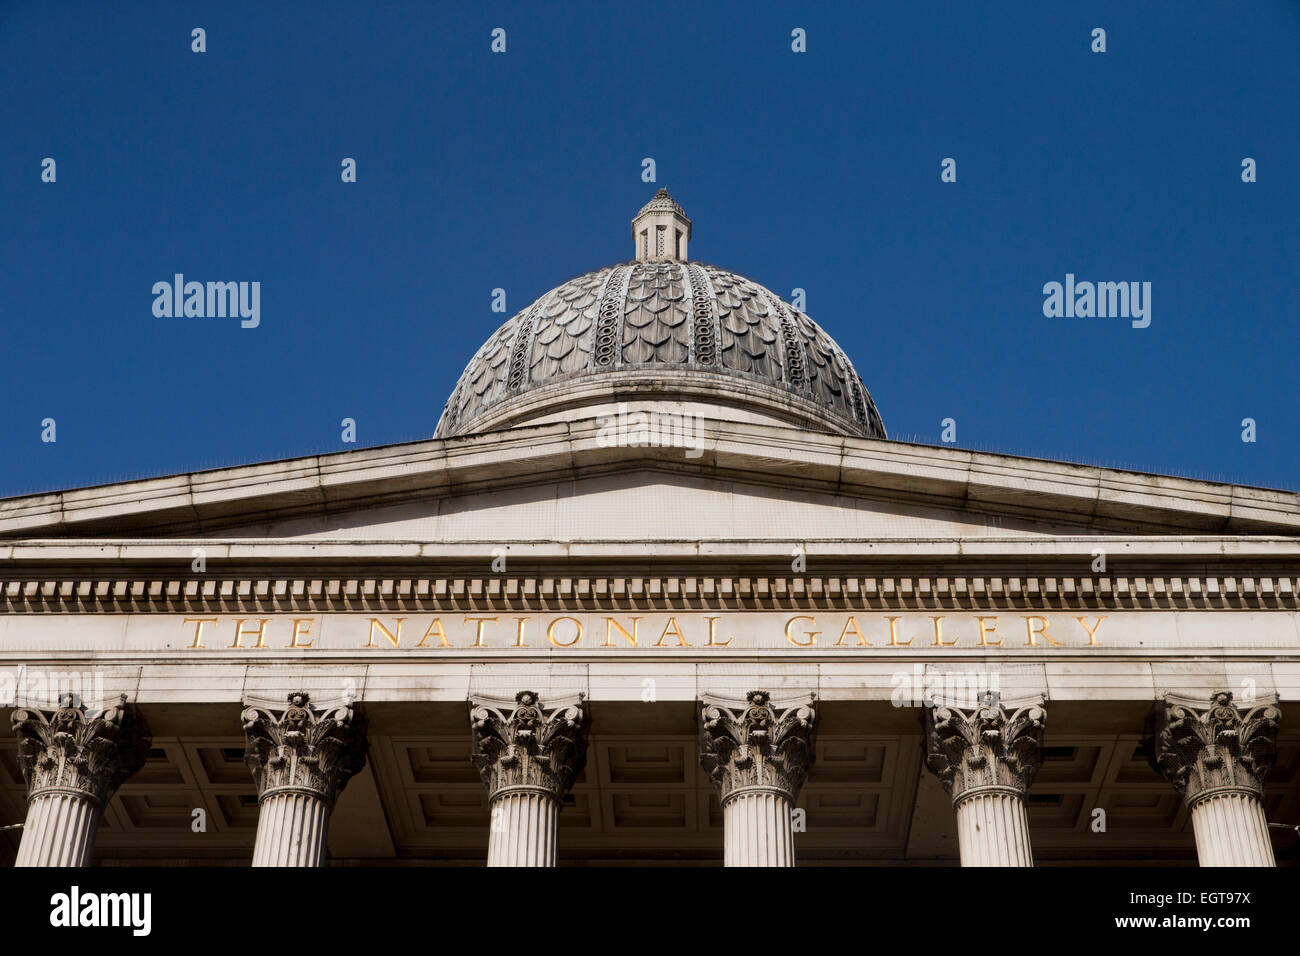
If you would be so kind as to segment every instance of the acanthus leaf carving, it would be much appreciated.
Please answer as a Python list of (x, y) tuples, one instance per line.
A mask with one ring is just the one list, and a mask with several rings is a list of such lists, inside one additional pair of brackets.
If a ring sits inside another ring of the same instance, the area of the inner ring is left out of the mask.
[(927, 708), (925, 717), (927, 765), (938, 777), (955, 804), (982, 791), (993, 789), (1012, 790), (1022, 795), (1027, 792), (1041, 764), (1041, 751), (1046, 712), (1042, 698), (1005, 705), (998, 692), (985, 692), (976, 708), (967, 709), (946, 705)]
[(741, 790), (761, 788), (778, 790), (794, 802), (814, 761), (817, 714), (812, 695), (804, 695), (774, 705), (768, 691), (756, 690), (748, 692), (744, 706), (726, 699), (706, 696), (701, 699), (700, 752), (702, 766), (713, 782), (723, 803)]
[(1169, 694), (1156, 717), (1152, 754), (1152, 765), (1169, 780), (1190, 806), (1207, 796), (1226, 790), (1248, 791), (1262, 798), (1266, 779), (1276, 759), (1276, 740), (1281, 714), (1274, 698), (1263, 699), (1247, 709), (1236, 705), (1231, 692), (1219, 691), (1203, 702)]
[(260, 799), (283, 790), (306, 790), (332, 806), (350, 778), (364, 767), (366, 756), (364, 720), (349, 703), (324, 707), (313, 706), (308, 692), (295, 692), (288, 695), (286, 705), (281, 709), (255, 704), (246, 707), (242, 714), (246, 743), (245, 761), (253, 775)]
[(124, 695), (113, 706), (91, 711), (74, 695), (65, 694), (60, 699), (60, 707), (49, 712), (35, 707), (17, 707), (11, 715), (12, 728), (19, 740), (18, 760), (30, 797), (44, 791), (71, 791), (89, 799), (101, 807), (109, 800), (122, 782), (144, 765), (151, 744), (146, 730)]
[(479, 696), (470, 700), (470, 718), (473, 742), (471, 759), (488, 791), (490, 801), (506, 790), (513, 788), (532, 788), (547, 791), (556, 801), (563, 798), (584, 766), (586, 757), (588, 716), (584, 708), (582, 694), (561, 699), (548, 708), (535, 691), (526, 690), (516, 693), (512, 708), (508, 700)]

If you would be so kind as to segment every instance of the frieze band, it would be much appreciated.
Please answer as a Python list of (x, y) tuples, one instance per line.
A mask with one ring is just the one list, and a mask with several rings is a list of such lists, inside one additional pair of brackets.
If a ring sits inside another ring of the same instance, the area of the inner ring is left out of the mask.
[[(659, 616), (645, 625), (645, 616), (467, 616), (460, 620), (440, 617), (369, 617), (357, 630), (355, 648), (421, 649), (494, 648), (524, 649), (537, 646), (559, 648), (726, 648), (746, 646), (725, 615), (680, 615)], [(1099, 647), (1098, 633), (1106, 616), (1051, 619), (1044, 615), (1013, 615), (1018, 630), (1015, 634), (999, 631), (1001, 615), (931, 616), (921, 634), (906, 626), (902, 615), (835, 617), (824, 631), (816, 615), (796, 615), (787, 618), (779, 633), (769, 632), (767, 641), (749, 641), (756, 646), (775, 644), (796, 648), (959, 647), (999, 648), (1013, 645), (1032, 648)], [(315, 617), (281, 619), (255, 618), (185, 617), (181, 624), (190, 650), (221, 649), (240, 650), (278, 648), (306, 651), (317, 646)]]

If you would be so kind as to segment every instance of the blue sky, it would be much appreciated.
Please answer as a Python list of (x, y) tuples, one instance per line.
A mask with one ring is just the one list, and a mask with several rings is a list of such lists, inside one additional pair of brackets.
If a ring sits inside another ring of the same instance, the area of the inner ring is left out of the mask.
[[(1297, 258), (1300, 254), (1300, 3), (1251, 4), (739, 4), (135, 3), (0, 4), (0, 496), (357, 447), (341, 443), (340, 420), (355, 418), (359, 446), (429, 438), (463, 364), (505, 316), (490, 311), (492, 288), (505, 287), (511, 314), (568, 277), (633, 256), (628, 219), (662, 184), (695, 220), (691, 256), (748, 275), (786, 297), (804, 287), (808, 311), (852, 356), (893, 435), (938, 443), (943, 418), (955, 418), (961, 446), (1297, 489)], [(248, 330), (232, 319), (155, 318), (151, 286), (179, 271), (191, 279), (260, 281), (261, 325)], [(1045, 318), (1042, 287), (1070, 272), (1082, 280), (1152, 282), (1151, 326), (1135, 330), (1126, 319)], [(357, 183), (340, 182), (341, 158), (357, 159)], [(490, 53), (492, 28), (507, 30), (506, 54)], [(957, 183), (939, 181), (944, 157), (957, 159)], [(1257, 160), (1258, 182), (1241, 182), (1242, 158)], [(207, 53), (191, 53), (192, 28), (206, 29)], [(656, 159), (657, 183), (641, 182), (642, 158)], [(1107, 52), (1089, 50), (1094, 27), (1106, 29)], [(806, 29), (807, 53), (791, 52), (793, 28)], [(41, 182), (43, 158), (55, 158), (57, 182)], [(1257, 442), (1241, 441), (1243, 418), (1256, 420)], [(56, 420), (56, 443), (41, 442), (44, 418)]]

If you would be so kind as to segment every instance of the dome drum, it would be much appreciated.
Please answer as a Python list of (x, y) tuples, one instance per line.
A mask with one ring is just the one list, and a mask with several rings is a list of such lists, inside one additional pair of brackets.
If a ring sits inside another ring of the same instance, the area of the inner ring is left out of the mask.
[(473, 427), (457, 434), (477, 433), (570, 419), (572, 409), (587, 409), (590, 417), (617, 413), (621, 405), (628, 410), (655, 409), (663, 412), (694, 413), (728, 420), (781, 425), (819, 431), (827, 430), (825, 408), (793, 392), (755, 378), (725, 376), (684, 366), (659, 369), (625, 368), (598, 375), (575, 374), (511, 396), (482, 412), (474, 420)]

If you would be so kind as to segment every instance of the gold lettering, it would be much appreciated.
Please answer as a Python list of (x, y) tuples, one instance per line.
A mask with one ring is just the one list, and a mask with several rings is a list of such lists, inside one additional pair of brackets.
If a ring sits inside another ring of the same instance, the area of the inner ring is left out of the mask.
[[(292, 619), (293, 631), (289, 648), (308, 648), (313, 646), (313, 642), (309, 641), (304, 644), (299, 642), (299, 636), (306, 636), (315, 620), (310, 618), (308, 619)], [(300, 625), (307, 624), (305, 628)]]
[(1076, 619), (1089, 635), (1089, 640), (1087, 646), (1098, 646), (1096, 639), (1096, 631), (1106, 616), (1098, 616), (1095, 625), (1090, 629), (1085, 625), (1083, 617), (1076, 617)]
[[(439, 639), (439, 646), (447, 648), (451, 647), (443, 628), (440, 617), (435, 617), (423, 636), (420, 642), (413, 647), (420, 648), (429, 646), (427, 642), (429, 637), (436, 634)], [(373, 624), (372, 626), (372, 641), (373, 639)], [(399, 624), (399, 636), (400, 634), (400, 622)]]
[[(577, 644), (583, 635), (583, 627), (580, 621), (575, 618), (569, 617), (559, 617), (551, 621), (547, 630), (547, 638), (554, 646), (561, 647), (569, 647)], [(556, 640), (554, 636), (554, 630), (557, 623), (567, 620), (573, 622), (575, 629), (575, 633), (573, 639), (567, 643), (563, 643)]]
[(248, 631), (243, 628), (245, 619), (237, 619), (235, 622), (235, 634), (234, 643), (229, 647), (246, 649), (241, 642), (243, 636), (248, 635), (257, 634), (258, 641), (254, 648), (266, 648), (265, 635), (266, 629), (269, 623), (269, 619), (260, 619), (260, 627), (255, 631)]
[(959, 638), (955, 638), (952, 642), (944, 642), (942, 635), (942, 624), (943, 616), (931, 616), (931, 620), (934, 622), (935, 640), (933, 646), (955, 646), (958, 642)]
[(390, 633), (386, 627), (377, 619), (371, 617), (370, 622), (369, 642), (366, 647), (375, 647), (374, 639), (376, 629), (383, 633), (384, 637), (391, 643), (393, 647), (400, 647), (400, 643), (402, 624), (406, 618), (396, 618), (392, 619), (396, 622), (396, 633)]
[(705, 617), (709, 624), (709, 637), (705, 646), (729, 646), (734, 638), (729, 639), (725, 642), (718, 642), (716, 639), (716, 630), (719, 617)]
[(675, 617), (671, 617), (665, 627), (664, 631), (659, 640), (654, 646), (658, 647), (663, 646), (663, 642), (670, 632), (674, 634), (677, 639), (677, 646), (691, 646), (685, 638)]
[(913, 639), (903, 642), (898, 641), (897, 622), (902, 618), (898, 616), (887, 616), (890, 626), (890, 646), (909, 646), (913, 643)]
[[(1049, 634), (1049, 625), (1047, 619), (1042, 616), (1022, 616), (1026, 622), (1027, 634), (1027, 646), (1037, 646), (1036, 636), (1042, 636), (1050, 646), (1066, 646), (1060, 642), (1056, 642)], [(1041, 627), (1036, 630), (1032, 622), (1036, 620), (1041, 622)]]
[[(640, 648), (639, 626), (644, 616), (606, 616), (604, 647), (628, 646)], [(233, 619), (234, 634), (230, 649), (267, 649), (268, 628), (273, 619), (239, 619)], [(566, 649), (580, 644), (586, 633), (582, 619), (567, 616), (552, 618), (545, 631), (549, 644)], [(1050, 631), (1054, 621), (1045, 614), (1020, 615), (1026, 627), (1025, 648), (1077, 646), (1068, 641), (1058, 641)], [(786, 620), (783, 631), (790, 646), (814, 648), (821, 633), (814, 615), (794, 615)], [(383, 647), (376, 639), (382, 635), (392, 648), (402, 648), (402, 631), (407, 617), (369, 618), (368, 648)], [(286, 649), (314, 649), (316, 618), (288, 618), (292, 630)], [(855, 614), (846, 616), (834, 647), (873, 647)], [(998, 632), (999, 615), (975, 615), (979, 630), (978, 647), (1004, 647), (1006, 641)], [(669, 617), (654, 647), (693, 647), (676, 616)], [(440, 617), (434, 617), (415, 648), (453, 648)], [(220, 625), (221, 618), (183, 618), (183, 627), (193, 627), (190, 644), (181, 646), (193, 650), (206, 650), (204, 627)], [(728, 615), (702, 616), (708, 626), (706, 647), (726, 647), (734, 645), (734, 635), (723, 641), (720, 637), (720, 622), (728, 619)], [(488, 648), (486, 625), (499, 623), (500, 617), (464, 617), (465, 625), (475, 624), (474, 637), (470, 647)], [(942, 626), (948, 615), (929, 615), (933, 628), (932, 647), (954, 647), (960, 644), (961, 633), (948, 640)], [(901, 623), (906, 615), (885, 615), (889, 625), (888, 647), (911, 647), (915, 638), (901, 639)], [(1074, 617), (1088, 637), (1084, 646), (1099, 647), (1099, 628), (1108, 615), (1097, 615), (1091, 625), (1086, 615)], [(530, 648), (525, 635), (532, 617), (516, 617), (515, 648)], [(564, 621), (574, 628), (568, 640), (556, 633)], [(257, 638), (252, 644), (244, 643), (249, 636)], [(807, 626), (795, 627), (802, 620)]]
[[(979, 624), (980, 640), (980, 646), (1002, 646), (1002, 638), (995, 641), (987, 640), (996, 631), (998, 616), (982, 617), (984, 616), (977, 616), (977, 620)], [(986, 627), (986, 621), (994, 621), (992, 627)]]
[(795, 646), (811, 646), (815, 644), (815, 637), (821, 633), (820, 631), (805, 631), (804, 634), (808, 639), (807, 641), (796, 641), (791, 632), (791, 627), (796, 620), (809, 620), (815, 627), (816, 623), (815, 617), (805, 616), (794, 616), (789, 619), (785, 626), (785, 635), (789, 643)]
[(194, 619), (186, 618), (183, 623), (187, 625), (192, 623), (196, 624), (196, 628), (194, 638), (194, 643), (187, 649), (203, 649), (202, 638), (202, 627), (206, 624), (214, 624), (218, 623), (218, 618), (204, 619)]
[(637, 646), (638, 640), (637, 634), (640, 617), (631, 617), (632, 629), (631, 634), (613, 618), (606, 617), (606, 641), (602, 646), (610, 647), (614, 645), (611, 628), (617, 629), (622, 635), (624, 639), (628, 640), (631, 646)]
[(486, 617), (476, 618), (466, 617), (464, 623), (477, 622), (477, 630), (475, 643), (470, 646), (479, 647), (483, 647), (487, 646), (483, 642), (483, 628), (486, 623), (495, 623), (499, 619), (496, 617)]
[(859, 646), (871, 646), (864, 635), (856, 621), (855, 616), (849, 616), (846, 621), (839, 638), (834, 646), (845, 646), (845, 637), (851, 631), (856, 634)]

